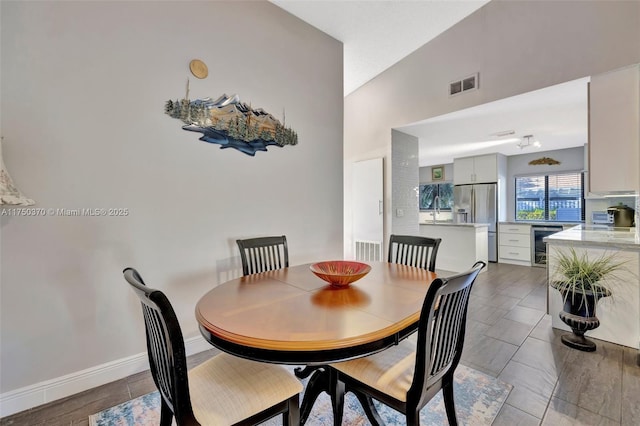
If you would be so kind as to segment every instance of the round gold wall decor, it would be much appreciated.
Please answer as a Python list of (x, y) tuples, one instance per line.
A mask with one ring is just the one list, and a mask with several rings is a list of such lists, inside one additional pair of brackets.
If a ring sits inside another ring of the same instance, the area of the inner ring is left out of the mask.
[(190, 62), (189, 67), (191, 71), (194, 76), (200, 79), (205, 79), (208, 75), (208, 69), (205, 63), (198, 59), (194, 59)]

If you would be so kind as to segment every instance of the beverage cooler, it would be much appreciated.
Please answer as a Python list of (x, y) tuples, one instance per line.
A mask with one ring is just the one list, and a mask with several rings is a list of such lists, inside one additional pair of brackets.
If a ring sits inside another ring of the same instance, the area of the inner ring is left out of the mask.
[(542, 267), (546, 267), (547, 262), (546, 247), (546, 243), (542, 240), (548, 236), (563, 230), (563, 225), (532, 225), (531, 230), (531, 260), (532, 266)]

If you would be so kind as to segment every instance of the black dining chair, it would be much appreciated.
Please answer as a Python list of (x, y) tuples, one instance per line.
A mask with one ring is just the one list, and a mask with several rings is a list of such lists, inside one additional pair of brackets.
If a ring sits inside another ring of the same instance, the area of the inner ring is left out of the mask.
[(331, 364), (335, 376), (333, 394), (338, 420), (335, 424), (340, 424), (346, 392), (353, 392), (359, 400), (372, 424), (379, 425), (383, 423), (372, 402), (372, 397), (404, 414), (408, 425), (420, 425), (419, 411), (442, 389), (446, 413), (450, 425), (457, 425), (453, 391), (454, 373), (459, 363), (463, 348), (467, 310), (471, 288), (480, 270), (487, 265), (479, 260), (469, 271), (446, 278), (436, 278), (429, 288), (421, 311), (417, 334), (417, 343), (405, 339), (395, 346), (364, 358)]
[(287, 426), (299, 425), (299, 394), (302, 390), (302, 385), (294, 375), (281, 366), (252, 361), (221, 353), (188, 371), (183, 336), (175, 313), (165, 294), (160, 291), (147, 287), (138, 272), (132, 268), (126, 268), (123, 272), (125, 279), (131, 286), (141, 302), (145, 324), (147, 348), (152, 377), (161, 395), (161, 426), (170, 426), (174, 416), (177, 425), (256, 425), (283, 413), (283, 424)]
[(441, 242), (441, 238), (433, 238), (420, 236), (400, 235), (391, 235), (389, 242), (388, 262), (417, 267), (435, 272), (436, 260), (439, 246)]
[(288, 248), (287, 243), (286, 236), (274, 236), (235, 240), (240, 250), (243, 272), (244, 276), (257, 273), (284, 268), (289, 266)]

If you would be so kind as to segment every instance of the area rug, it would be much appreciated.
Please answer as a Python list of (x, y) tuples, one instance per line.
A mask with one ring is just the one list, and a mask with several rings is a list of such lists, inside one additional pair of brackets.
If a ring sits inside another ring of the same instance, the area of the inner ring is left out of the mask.
[[(463, 425), (491, 425), (501, 408), (513, 386), (470, 368), (460, 365), (455, 372), (454, 395), (459, 423)], [(158, 392), (153, 392), (102, 411), (89, 417), (90, 426), (154, 426), (159, 424), (160, 410), (160, 398)], [(430, 425), (439, 426), (448, 424), (441, 391), (421, 411), (421, 425)], [(323, 393), (316, 401), (306, 425), (313, 426), (333, 425), (333, 418), (329, 396)], [(352, 394), (348, 393), (345, 398), (343, 425), (362, 426), (370, 424), (365, 415), (360, 404)], [(373, 401), (386, 425), (391, 426), (405, 425), (404, 416), (390, 408)], [(266, 426), (282, 425), (281, 416), (262, 424)]]

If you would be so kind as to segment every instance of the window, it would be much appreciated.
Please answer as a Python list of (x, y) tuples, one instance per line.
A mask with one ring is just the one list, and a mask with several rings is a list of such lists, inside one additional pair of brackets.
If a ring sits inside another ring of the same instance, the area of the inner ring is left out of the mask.
[(453, 197), (453, 183), (444, 183), (442, 184), (430, 184), (420, 185), (419, 202), (420, 210), (435, 210), (435, 206), (434, 201), (436, 196), (439, 196), (439, 208), (443, 211), (452, 211), (454, 202)]
[(516, 201), (515, 214), (516, 220), (533, 221), (579, 222), (584, 220), (584, 201), (583, 178), (582, 173), (564, 173), (556, 174), (516, 177), (515, 182)]

